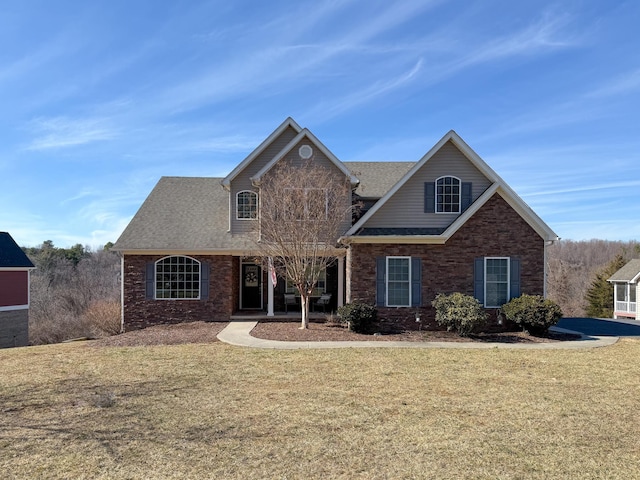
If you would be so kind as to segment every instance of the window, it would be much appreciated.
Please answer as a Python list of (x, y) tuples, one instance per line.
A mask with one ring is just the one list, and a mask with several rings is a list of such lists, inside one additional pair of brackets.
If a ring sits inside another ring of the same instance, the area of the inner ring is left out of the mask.
[(257, 219), (257, 209), (258, 197), (256, 192), (250, 191), (242, 191), (237, 193), (237, 207), (236, 211), (237, 215), (237, 219)]
[(484, 295), (485, 301), (484, 303), (486, 308), (497, 308), (508, 302), (510, 298), (510, 263), (509, 258), (495, 258), (489, 257), (484, 259), (485, 263), (484, 268), (484, 282), (485, 290)]
[(387, 306), (411, 306), (411, 261), (410, 257), (387, 257), (386, 274), (386, 282), (387, 290), (386, 292)]
[(170, 256), (157, 261), (155, 265), (155, 299), (200, 299), (200, 262), (189, 257), (181, 256)]
[[(318, 277), (316, 285), (313, 290), (312, 296), (319, 296), (326, 292), (326, 268), (321, 268), (318, 274)], [(298, 290), (293, 283), (291, 279), (287, 278), (286, 287), (286, 293), (292, 293), (297, 294)]]
[(446, 177), (441, 177), (436, 180), (436, 190), (435, 188), (436, 199), (435, 203), (436, 207), (436, 213), (460, 213), (461, 197), (461, 193), (460, 189), (461, 183), (458, 178), (451, 176), (444, 176)]
[(627, 284), (617, 283), (616, 286), (616, 297), (617, 301), (626, 302), (628, 301), (627, 294)]

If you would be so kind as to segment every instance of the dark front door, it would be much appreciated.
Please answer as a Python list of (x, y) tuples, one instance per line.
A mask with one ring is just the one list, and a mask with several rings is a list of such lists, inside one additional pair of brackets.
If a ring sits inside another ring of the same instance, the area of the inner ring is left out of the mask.
[(242, 276), (241, 309), (262, 309), (262, 298), (261, 294), (262, 284), (262, 270), (259, 265), (249, 264), (242, 264)]

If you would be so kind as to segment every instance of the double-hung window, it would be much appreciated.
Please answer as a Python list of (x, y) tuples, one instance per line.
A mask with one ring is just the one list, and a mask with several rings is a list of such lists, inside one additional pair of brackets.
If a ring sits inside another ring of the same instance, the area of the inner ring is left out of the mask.
[(236, 209), (237, 219), (241, 220), (248, 219), (257, 219), (258, 201), (258, 197), (256, 192), (250, 191), (242, 191), (237, 193)]
[(386, 305), (392, 307), (404, 307), (411, 306), (411, 257), (386, 257)]
[(184, 256), (171, 256), (158, 260), (155, 264), (155, 299), (200, 299), (200, 281), (201, 265), (197, 260)]
[(484, 282), (485, 290), (484, 295), (486, 308), (497, 308), (508, 302), (510, 298), (510, 259), (507, 257), (488, 257), (484, 259)]

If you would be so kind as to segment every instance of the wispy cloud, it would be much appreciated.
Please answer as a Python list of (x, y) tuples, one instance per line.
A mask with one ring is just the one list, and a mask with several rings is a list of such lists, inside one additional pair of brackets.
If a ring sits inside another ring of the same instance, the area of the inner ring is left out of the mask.
[(402, 87), (414, 79), (422, 67), (423, 62), (421, 58), (410, 70), (394, 78), (388, 79), (384, 81), (377, 81), (370, 85), (361, 89), (357, 89), (348, 95), (338, 98), (332, 100), (330, 105), (324, 102), (317, 105), (303, 115), (303, 121), (305, 117), (311, 119), (315, 122), (325, 121), (353, 108), (371, 101), (394, 90)]
[(104, 119), (97, 118), (77, 119), (71, 119), (67, 117), (55, 117), (53, 118), (39, 118), (33, 121), (31, 125), (37, 136), (26, 148), (28, 150), (39, 150), (56, 149), (76, 146), (115, 138), (118, 134), (118, 130), (114, 128)]
[(596, 98), (607, 97), (626, 94), (635, 91), (640, 91), (640, 68), (633, 70), (625, 73), (615, 78), (586, 94), (585, 97), (592, 97)]

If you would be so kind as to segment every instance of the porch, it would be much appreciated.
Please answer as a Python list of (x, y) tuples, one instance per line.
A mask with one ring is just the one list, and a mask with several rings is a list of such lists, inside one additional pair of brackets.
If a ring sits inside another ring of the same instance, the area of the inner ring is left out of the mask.
[(619, 317), (626, 317), (636, 319), (637, 317), (637, 303), (629, 301), (616, 301), (615, 303), (614, 318), (616, 319)]
[[(275, 312), (271, 315), (264, 311), (238, 311), (230, 316), (230, 321), (286, 321), (288, 322), (301, 321), (301, 311), (285, 312)], [(315, 312), (309, 311), (309, 321), (324, 321), (330, 313)]]

